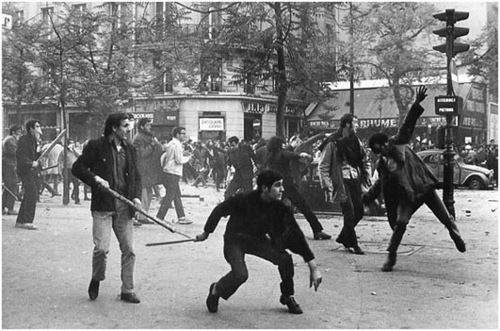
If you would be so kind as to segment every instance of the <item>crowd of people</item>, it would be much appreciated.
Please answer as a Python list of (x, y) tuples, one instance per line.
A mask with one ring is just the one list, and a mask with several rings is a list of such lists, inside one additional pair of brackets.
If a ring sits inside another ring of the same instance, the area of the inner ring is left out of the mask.
[[(351, 253), (361, 255), (366, 254), (359, 243), (356, 226), (364, 218), (366, 206), (383, 197), (387, 208), (387, 217), (393, 232), (388, 249), (389, 253), (382, 270), (391, 272), (396, 262), (396, 253), (412, 214), (425, 203), (447, 229), (458, 250), (465, 253), (466, 248), (455, 222), (436, 192), (437, 180), (416, 154), (419, 140), (412, 137), (416, 122), (423, 110), (419, 103), (427, 97), (425, 86), (417, 90), (415, 102), (397, 134), (391, 137), (381, 133), (373, 134), (367, 142), (357, 136), (358, 118), (351, 114), (342, 115), (339, 130), (329, 135), (319, 135), (309, 138), (302, 134), (295, 135), (287, 141), (280, 137), (248, 142), (233, 136), (226, 141), (191, 141), (184, 126), (173, 127), (170, 141), (160, 141), (153, 135), (151, 119), (142, 118), (137, 121), (134, 136), (132, 116), (123, 112), (108, 115), (102, 136), (81, 144), (69, 139), (66, 154), (62, 144), (41, 144), (41, 122), (30, 119), (26, 124), (26, 134), (21, 136), (21, 127), (13, 125), (3, 143), (3, 173), (14, 175), (4, 179), (3, 205), (5, 214), (17, 215), (16, 227), (33, 230), (37, 199), (44, 189), (57, 197), (63, 163), (69, 171), (68, 178), (73, 187), (71, 197), (76, 204), (80, 203), (79, 185), (83, 182), (85, 199), (90, 199), (94, 245), (91, 280), (88, 289), (90, 300), (97, 300), (101, 282), (105, 279), (106, 263), (112, 229), (118, 239), (121, 252), (122, 279), (121, 300), (132, 303), (141, 303), (134, 289), (135, 254), (133, 244), (133, 227), (166, 220), (168, 211), (173, 206), (176, 213), (175, 223), (182, 225), (193, 224), (186, 216), (182, 199), (181, 184), (207, 188), (210, 183), (217, 192), (224, 190), (224, 198), (208, 217), (202, 232), (194, 241), (204, 241), (214, 232), (220, 219), (229, 216), (224, 238), (224, 255), (231, 268), (229, 273), (210, 285), (206, 304), (210, 312), (217, 312), (220, 298), (227, 300), (249, 278), (244, 254), (256, 255), (277, 265), (282, 280), (280, 301), (291, 313), (299, 314), (303, 311), (294, 298), (293, 265), (287, 249), (302, 256), (310, 269), (310, 284), (316, 291), (322, 278), (303, 232), (295, 221), (294, 214), (296, 210), (304, 215), (312, 231), (314, 240), (330, 240), (332, 235), (327, 234), (300, 189), (300, 184), (309, 175), (308, 166), (313, 160), (317, 161), (320, 184), (326, 200), (340, 203), (343, 216), (343, 227), (335, 240)], [(491, 143), (487, 150), (478, 148), (471, 162), (496, 169), (497, 147)], [(19, 195), (15, 174), (19, 177), (23, 185), (22, 203), (17, 214), (13, 205)], [(154, 222), (138, 210), (149, 213), (154, 199), (160, 204)], [(129, 205), (109, 192), (122, 196)], [(48, 155), (41, 160), (41, 153)]]

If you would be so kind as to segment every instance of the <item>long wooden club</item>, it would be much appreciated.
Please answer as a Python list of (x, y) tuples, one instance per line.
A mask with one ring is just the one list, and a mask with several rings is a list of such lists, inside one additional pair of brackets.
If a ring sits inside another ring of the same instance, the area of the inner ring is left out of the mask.
[(190, 239), (193, 239), (188, 235), (178, 231), (173, 227), (165, 223), (156, 217), (155, 217), (151, 215), (141, 208), (136, 207), (134, 203), (117, 192), (109, 188), (103, 187), (105, 186), (100, 186), (101, 188), (110, 194), (117, 199), (123, 202), (134, 209), (135, 210), (148, 218), (157, 224), (165, 228), (171, 232), (176, 233)]
[(163, 242), (151, 243), (146, 244), (146, 246), (151, 246), (168, 245), (180, 243), (189, 242), (193, 242), (197, 240), (195, 239), (186, 239), (182, 240), (179, 240)]

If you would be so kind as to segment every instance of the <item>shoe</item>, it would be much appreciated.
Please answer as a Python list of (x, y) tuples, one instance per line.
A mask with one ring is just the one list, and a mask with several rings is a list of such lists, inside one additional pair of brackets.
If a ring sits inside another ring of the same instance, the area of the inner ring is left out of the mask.
[(214, 294), (215, 288), (217, 284), (218, 283), (212, 283), (209, 288), (209, 292), (208, 296), (206, 300), (206, 305), (208, 310), (212, 313), (216, 313), (218, 310), (219, 296)]
[(177, 223), (182, 225), (186, 225), (194, 223), (193, 222), (187, 219), (183, 218), (184, 219), (179, 219)]
[(356, 255), (364, 255), (365, 253), (358, 245), (357, 247), (353, 247), (353, 253)]
[(455, 222), (452, 222), (449, 228), (449, 232), (450, 236), (454, 242), (458, 251), (463, 252), (467, 251), (466, 250), (466, 247), (464, 242), (460, 235), (460, 234), (457, 227), (456, 226)]
[(136, 226), (142, 226), (142, 223), (141, 223), (134, 219), (133, 221), (133, 225)]
[(314, 240), (327, 240), (331, 239), (331, 236), (321, 231), (319, 232), (315, 232), (314, 235)]
[(85, 196), (84, 199), (84, 201), (90, 201), (91, 199), (89, 197)]
[(152, 221), (147, 219), (139, 219), (138, 222), (142, 224), (154, 224), (156, 223)]
[(141, 302), (140, 301), (136, 294), (133, 292), (127, 293), (123, 293), (122, 291), (121, 296), (121, 300), (131, 303), (137, 304)]
[(94, 300), (98, 297), (100, 281), (99, 281), (92, 279), (89, 285), (88, 292), (90, 300)]
[(303, 312), (299, 305), (295, 300), (293, 296), (286, 296), (282, 294), (280, 298), (280, 303), (287, 306), (290, 313), (295, 314), (302, 314)]
[(391, 272), (393, 269), (393, 267), (396, 263), (396, 257), (395, 253), (394, 255), (390, 253), (389, 254), (387, 261), (386, 261), (381, 269), (384, 272)]
[(339, 237), (336, 240), (337, 243), (341, 244), (347, 249), (349, 249), (351, 245), (344, 239)]
[(14, 210), (8, 210), (7, 213), (7, 215), (18, 215), (18, 212)]
[(31, 223), (16, 223), (15, 227), (17, 228), (21, 228), (25, 229), (34, 230), (38, 229), (38, 227)]

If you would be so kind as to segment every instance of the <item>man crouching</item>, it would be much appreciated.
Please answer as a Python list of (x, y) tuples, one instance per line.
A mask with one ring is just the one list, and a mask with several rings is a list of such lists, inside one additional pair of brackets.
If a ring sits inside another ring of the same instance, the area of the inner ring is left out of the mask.
[(245, 254), (250, 254), (266, 260), (278, 266), (281, 279), (281, 292), (280, 303), (287, 306), (290, 313), (297, 314), (302, 314), (302, 310), (293, 297), (294, 293), (294, 267), (292, 257), (285, 249), (302, 256), (310, 270), (310, 287), (314, 285), (316, 292), (322, 280), (322, 276), (315, 263), (314, 257), (301, 230), (295, 220), (292, 211), (281, 200), (284, 189), (282, 176), (277, 172), (270, 170), (264, 170), (257, 178), (257, 190), (238, 194), (233, 196), (216, 206), (210, 215), (204, 227), (204, 232), (196, 237), (196, 241), (204, 241), (215, 229), (221, 217), (229, 216), (224, 237), (224, 255), (232, 270), (224, 276), (217, 282), (210, 285), (209, 292), (206, 302), (208, 310), (213, 313), (217, 312), (219, 298), (228, 299), (248, 278), (248, 270), (245, 263)]

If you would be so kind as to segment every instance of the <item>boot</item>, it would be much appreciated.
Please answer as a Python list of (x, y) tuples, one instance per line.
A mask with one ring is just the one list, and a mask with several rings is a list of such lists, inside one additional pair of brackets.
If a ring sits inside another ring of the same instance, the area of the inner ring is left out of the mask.
[(466, 247), (464, 242), (460, 235), (459, 231), (456, 225), (456, 223), (452, 216), (450, 223), (446, 225), (446, 227), (449, 231), (449, 233), (451, 238), (454, 242), (458, 251), (462, 252), (466, 252)]
[(396, 263), (397, 252), (389, 252), (388, 257), (382, 268), (382, 271), (387, 272), (391, 272), (393, 269), (393, 267)]

